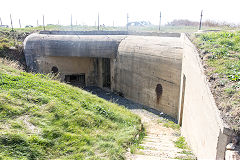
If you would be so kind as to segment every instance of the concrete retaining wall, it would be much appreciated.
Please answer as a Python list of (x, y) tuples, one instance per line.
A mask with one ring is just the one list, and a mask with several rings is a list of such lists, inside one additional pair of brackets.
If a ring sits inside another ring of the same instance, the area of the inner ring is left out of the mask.
[[(186, 36), (183, 36), (184, 40), (184, 44), (182, 68), (182, 87), (181, 93), (185, 91), (184, 99), (181, 99), (180, 105), (183, 110), (179, 110), (180, 118), (180, 123), (182, 116), (182, 133), (191, 147), (193, 151), (199, 159), (212, 159), (223, 160), (227, 143), (229, 143), (232, 132), (225, 126), (221, 118), (214, 99), (209, 87), (209, 83), (207, 81), (199, 55), (195, 47)], [(183, 113), (181, 117), (181, 112)]]

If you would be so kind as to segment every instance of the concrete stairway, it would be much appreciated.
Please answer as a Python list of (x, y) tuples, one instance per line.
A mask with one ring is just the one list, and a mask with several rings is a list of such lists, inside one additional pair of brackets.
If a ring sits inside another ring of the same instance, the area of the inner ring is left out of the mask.
[(147, 135), (143, 140), (142, 144), (139, 145), (141, 149), (137, 149), (133, 154), (129, 152), (126, 153), (126, 159), (131, 160), (161, 160), (182, 159), (192, 159), (190, 155), (183, 154), (182, 149), (176, 147), (174, 143), (178, 138), (179, 137), (179, 133), (171, 128), (167, 128), (162, 125), (164, 124), (159, 123), (160, 116), (153, 115), (153, 114), (145, 110), (132, 110), (132, 111), (140, 116), (146, 130)]

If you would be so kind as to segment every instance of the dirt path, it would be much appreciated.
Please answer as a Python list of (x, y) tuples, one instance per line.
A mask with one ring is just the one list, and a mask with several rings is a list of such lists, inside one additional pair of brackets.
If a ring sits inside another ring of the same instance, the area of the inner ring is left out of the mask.
[(180, 159), (185, 160), (194, 159), (192, 155), (186, 154), (186, 150), (181, 149), (176, 147), (174, 142), (178, 139), (180, 135), (179, 131), (171, 128), (165, 127), (162, 121), (167, 119), (169, 120), (173, 120), (172, 118), (158, 111), (142, 105), (133, 102), (110, 92), (107, 92), (99, 88), (95, 87), (89, 87), (85, 89), (107, 100), (111, 101), (120, 105), (123, 105), (134, 113), (140, 116), (143, 124), (146, 131), (146, 135), (143, 140), (139, 148), (134, 153), (128, 152), (126, 154), (126, 160), (161, 160), (176, 159)]

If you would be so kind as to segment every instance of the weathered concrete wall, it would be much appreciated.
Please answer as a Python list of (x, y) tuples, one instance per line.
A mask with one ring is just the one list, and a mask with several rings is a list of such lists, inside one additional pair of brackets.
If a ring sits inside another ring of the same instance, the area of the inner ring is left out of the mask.
[[(157, 37), (129, 36), (120, 43), (118, 51), (118, 55), (115, 64), (114, 81), (114, 85), (113, 89), (119, 92), (123, 93), (124, 96), (134, 101), (151, 107), (159, 110), (163, 112), (168, 114), (174, 118), (177, 118), (178, 110), (179, 97), (180, 83), (181, 67), (182, 49), (182, 43), (181, 38)], [(157, 102), (156, 87), (158, 84), (162, 84), (162, 94), (159, 98), (159, 102)]]
[[(182, 68), (182, 82), (181, 86), (185, 85), (185, 90), (183, 86), (181, 91), (181, 92), (185, 92), (184, 101), (180, 101), (180, 105), (183, 110), (182, 127), (182, 133), (191, 147), (193, 151), (199, 159), (212, 159), (223, 160), (225, 152), (225, 147), (230, 140), (230, 136), (232, 133), (224, 124), (221, 118), (213, 97), (210, 90), (198, 53), (195, 47), (189, 40), (185, 35), (184, 37), (184, 44)], [(185, 79), (185, 84), (183, 84), (183, 79)], [(181, 114), (181, 109), (178, 113)]]
[(97, 83), (97, 74), (95, 70), (96, 64), (96, 58), (89, 58), (69, 57), (59, 57), (55, 56), (57, 57), (39, 57), (37, 60), (37, 61), (39, 68), (39, 72), (44, 73), (50, 73), (53, 66), (57, 67), (60, 75), (61, 80), (64, 80), (66, 74), (67, 75), (81, 74), (84, 73), (85, 75), (86, 86), (87, 85), (96, 85)]

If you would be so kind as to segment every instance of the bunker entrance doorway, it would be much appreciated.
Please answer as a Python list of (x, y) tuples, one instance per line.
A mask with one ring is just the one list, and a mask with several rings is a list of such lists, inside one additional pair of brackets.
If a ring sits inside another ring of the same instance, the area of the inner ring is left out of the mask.
[(108, 58), (103, 58), (102, 61), (102, 73), (103, 83), (103, 87), (109, 88), (110, 90), (111, 86), (111, 81), (110, 66), (110, 59)]
[(85, 85), (85, 74), (76, 74), (72, 75), (65, 75), (65, 82), (66, 82), (72, 85), (79, 87), (85, 87), (86, 83)]

